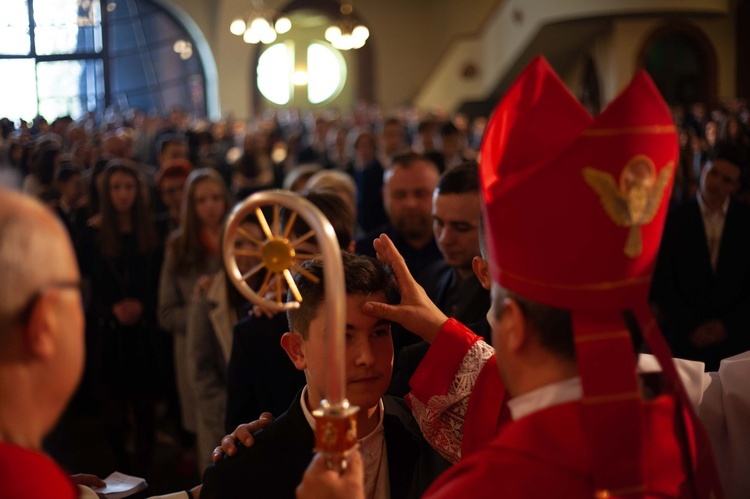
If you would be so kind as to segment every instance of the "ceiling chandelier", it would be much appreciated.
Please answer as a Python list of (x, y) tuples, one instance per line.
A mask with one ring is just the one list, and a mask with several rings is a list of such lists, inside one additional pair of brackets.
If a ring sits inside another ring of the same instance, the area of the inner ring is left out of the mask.
[(265, 44), (269, 44), (275, 41), (278, 34), (283, 34), (288, 32), (293, 27), (289, 18), (272, 9), (265, 6), (262, 0), (252, 0), (252, 7), (247, 11), (233, 20), (230, 26), (230, 32), (235, 35), (241, 36), (246, 43), (253, 44), (261, 43)]
[(369, 36), (369, 29), (355, 19), (352, 15), (353, 9), (351, 0), (343, 0), (340, 9), (342, 17), (337, 20), (325, 30), (325, 37), (336, 49), (343, 50), (357, 49), (363, 47)]

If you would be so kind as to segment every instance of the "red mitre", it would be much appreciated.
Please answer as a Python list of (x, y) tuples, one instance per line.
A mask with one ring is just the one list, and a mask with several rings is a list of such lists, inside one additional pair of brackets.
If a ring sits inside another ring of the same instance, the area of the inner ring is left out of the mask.
[[(495, 109), (481, 146), (480, 169), (490, 266), (494, 281), (523, 297), (542, 304), (571, 311), (577, 360), (583, 388), (583, 416), (593, 454), (594, 487), (604, 497), (629, 494), (646, 486), (649, 473), (644, 464), (654, 457), (647, 455), (645, 407), (639, 389), (631, 339), (621, 315), (623, 310), (633, 311), (653, 352), (657, 356), (691, 427), (700, 425), (692, 412), (666, 346), (647, 310), (648, 291), (667, 209), (678, 152), (678, 142), (671, 114), (648, 75), (641, 71), (599, 117), (592, 118), (575, 99), (542, 57), (538, 57), (524, 70)], [(710, 468), (708, 484), (695, 486), (702, 490), (719, 491), (709, 447), (707, 461), (699, 464)], [(694, 471), (699, 467), (697, 453), (691, 455)], [(703, 443), (702, 429), (698, 427), (696, 439)]]
[(489, 252), (493, 256), (492, 271), (495, 282), (533, 301), (568, 310), (620, 310), (634, 303), (645, 303), (669, 199), (674, 168), (678, 158), (678, 144), (671, 116), (658, 91), (645, 72), (639, 72), (622, 94), (597, 119), (592, 119), (542, 58), (536, 58), (516, 81), (496, 109), (487, 129), (481, 152), (481, 169)]

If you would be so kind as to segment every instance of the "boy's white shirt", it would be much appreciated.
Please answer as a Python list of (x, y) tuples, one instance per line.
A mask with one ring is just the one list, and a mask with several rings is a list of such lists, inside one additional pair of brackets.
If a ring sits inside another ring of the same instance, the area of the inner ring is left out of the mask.
[[(390, 491), (389, 472), (383, 423), (384, 419), (384, 406), (382, 398), (379, 402), (379, 421), (377, 427), (367, 435), (359, 440), (359, 449), (362, 456), (365, 479), (365, 497), (369, 499), (390, 499)], [(300, 403), (305, 417), (313, 432), (315, 431), (315, 419), (307, 406), (306, 400), (307, 396), (307, 385), (301, 393)]]

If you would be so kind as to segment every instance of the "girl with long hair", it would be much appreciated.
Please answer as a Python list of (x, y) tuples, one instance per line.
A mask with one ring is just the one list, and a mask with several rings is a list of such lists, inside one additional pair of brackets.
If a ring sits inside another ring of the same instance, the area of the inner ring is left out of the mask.
[[(85, 254), (83, 270), (90, 283), (90, 296), (89, 318), (92, 325), (94, 361), (101, 359), (101, 366), (94, 366), (95, 372), (101, 372), (105, 384), (104, 406), (107, 435), (122, 469), (147, 476), (153, 454), (155, 407), (158, 391), (158, 337), (156, 323), (156, 291), (160, 262), (157, 237), (153, 226), (144, 185), (137, 170), (126, 160), (113, 160), (105, 168), (100, 178), (101, 223), (96, 227), (88, 227), (84, 237)], [(133, 421), (135, 456), (125, 449), (128, 440), (129, 420)]]
[[(218, 271), (221, 265), (219, 246), (224, 219), (231, 205), (229, 194), (223, 179), (215, 170), (203, 168), (194, 171), (187, 177), (179, 228), (168, 241), (159, 284), (158, 317), (160, 326), (173, 334), (175, 370), (183, 429), (190, 434), (196, 431), (197, 410), (191, 373), (192, 360), (188, 358), (186, 337), (188, 306), (193, 298), (197, 296), (201, 277)], [(184, 435), (183, 444), (190, 444), (190, 438)]]
[[(193, 381), (196, 391), (197, 399), (201, 402), (197, 406), (197, 440), (198, 456), (203, 468), (211, 464), (211, 451), (224, 434), (224, 427), (227, 399), (227, 367), (232, 349), (233, 326), (244, 314), (248, 306), (247, 301), (236, 289), (226, 272), (224, 268), (211, 276), (211, 280), (191, 305), (189, 309), (187, 331), (188, 353), (193, 362)], [(265, 237), (257, 219), (253, 215), (239, 225), (244, 231), (260, 242)], [(260, 262), (260, 257), (244, 255), (236, 255), (237, 266), (242, 274), (246, 273)], [(249, 252), (259, 252), (260, 248), (239, 234), (234, 241), (234, 249)], [(257, 273), (248, 283), (252, 289), (257, 289), (263, 273)]]

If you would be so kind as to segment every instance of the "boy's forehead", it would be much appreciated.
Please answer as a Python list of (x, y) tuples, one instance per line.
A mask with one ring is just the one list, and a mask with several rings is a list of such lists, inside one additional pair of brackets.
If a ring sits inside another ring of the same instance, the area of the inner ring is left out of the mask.
[[(379, 291), (368, 295), (355, 293), (346, 295), (347, 306), (346, 307), (346, 321), (347, 325), (367, 319), (375, 319), (361, 311), (363, 305), (367, 302), (377, 302), (386, 303), (387, 301), (384, 291)], [(324, 319), (317, 321), (317, 329), (325, 330), (325, 320), (327, 312), (325, 300), (321, 300), (318, 306), (315, 317), (317, 319)]]

